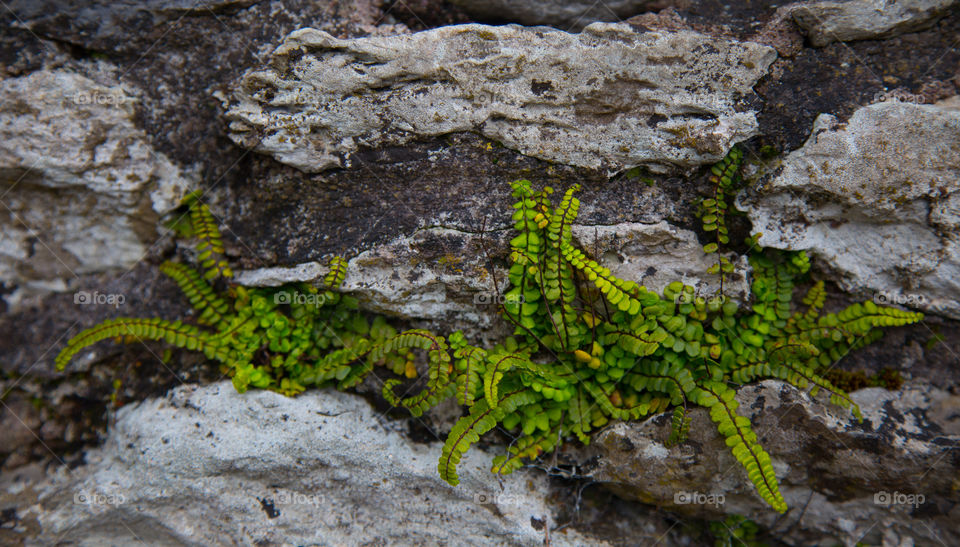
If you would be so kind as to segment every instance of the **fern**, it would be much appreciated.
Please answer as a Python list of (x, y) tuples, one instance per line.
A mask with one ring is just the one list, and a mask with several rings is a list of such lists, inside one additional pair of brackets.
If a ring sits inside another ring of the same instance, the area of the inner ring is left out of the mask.
[(493, 428), (506, 414), (523, 405), (532, 403), (535, 399), (534, 394), (522, 387), (509, 392), (497, 401), (497, 405), (492, 408), (488, 406), (486, 399), (480, 399), (472, 409), (470, 414), (460, 419), (453, 427), (442, 449), (438, 468), (441, 478), (455, 487), (460, 482), (455, 468), (461, 460), (462, 456), (471, 445), (479, 440), (480, 436)]
[(167, 261), (160, 265), (160, 271), (175, 281), (189, 301), (192, 307), (199, 312), (197, 319), (199, 323), (207, 325), (218, 326), (229, 319), (229, 303), (215, 293), (214, 289), (194, 270), (182, 264)]
[(324, 285), (327, 289), (332, 290), (339, 288), (345, 279), (347, 263), (342, 257), (336, 256), (330, 261), (329, 270), (323, 281)]
[(681, 406), (677, 406), (674, 410), (671, 421), (671, 433), (665, 445), (669, 447), (684, 443), (688, 438), (691, 419), (687, 414), (685, 408)]
[(172, 346), (203, 352), (207, 357), (225, 361), (229, 358), (228, 348), (223, 347), (209, 335), (190, 325), (185, 325), (178, 321), (172, 322), (160, 319), (117, 318), (104, 321), (95, 327), (87, 329), (70, 339), (66, 347), (60, 352), (55, 360), (55, 364), (58, 370), (63, 370), (76, 354), (84, 348), (103, 340), (113, 338), (130, 341), (147, 340), (161, 340)]
[(779, 491), (778, 484), (769, 455), (758, 443), (756, 434), (751, 430), (749, 418), (734, 413), (739, 404), (734, 399), (736, 392), (719, 382), (705, 382), (698, 387), (700, 391), (695, 397), (694, 402), (710, 409), (710, 418), (718, 425), (718, 431), (726, 438), (726, 443), (739, 463), (743, 465), (761, 497), (778, 512), (785, 512), (787, 508), (786, 503)]
[(719, 163), (711, 168), (710, 180), (714, 189), (712, 197), (701, 201), (699, 215), (701, 219), (703, 231), (714, 234), (714, 241), (705, 245), (703, 249), (706, 254), (717, 253), (717, 263), (708, 269), (708, 273), (714, 273), (720, 275), (720, 293), (723, 293), (725, 274), (733, 271), (733, 264), (719, 252), (729, 241), (729, 234), (726, 222), (726, 216), (728, 209), (727, 197), (739, 182), (738, 171), (742, 162), (743, 154), (739, 148), (735, 147)]
[(203, 268), (203, 277), (208, 280), (219, 278), (232, 278), (232, 272), (225, 259), (221, 235), (218, 226), (208, 206), (200, 201), (201, 192), (195, 191), (184, 198), (183, 202), (189, 206), (191, 224), (193, 234), (197, 239), (198, 260)]
[[(234, 285), (222, 292), (208, 281), (230, 277), (219, 232), (208, 209), (195, 193), (186, 199), (203, 274), (181, 263), (165, 262), (160, 269), (177, 283), (196, 312), (196, 326), (159, 319), (112, 319), (76, 335), (55, 360), (61, 370), (81, 349), (104, 339), (163, 341), (219, 361), (239, 392), (254, 387), (294, 395), (312, 387), (353, 388), (380, 365), (392, 376), (383, 383), (382, 396), (417, 417), (451, 396), (468, 410), (447, 436), (438, 464), (440, 476), (454, 486), (458, 483), (456, 467), (469, 447), (497, 425), (516, 439), (492, 464), (492, 472), (505, 475), (557, 449), (570, 437), (589, 444), (591, 433), (611, 420), (636, 420), (673, 408), (668, 446), (685, 442), (689, 432), (691, 406), (704, 407), (760, 497), (776, 511), (786, 510), (770, 457), (760, 444), (748, 418), (737, 413), (735, 385), (775, 377), (815, 395), (826, 393), (831, 401), (860, 417), (859, 409), (842, 389), (827, 379), (829, 369), (841, 357), (878, 339), (882, 328), (916, 323), (923, 315), (865, 302), (828, 314), (823, 283), (814, 283), (802, 299), (803, 310), (794, 310), (794, 289), (809, 279), (810, 261), (804, 252), (789, 253), (760, 249), (748, 256), (753, 270), (750, 304), (742, 306), (723, 296), (724, 276), (732, 270), (732, 262), (719, 252), (730, 241), (726, 223), (743, 155), (736, 148), (712, 170), (713, 194), (699, 203), (704, 232), (713, 239), (703, 250), (719, 257), (708, 271), (721, 276), (717, 295), (699, 296), (693, 286), (674, 281), (658, 293), (615, 275), (576, 245), (571, 230), (580, 206), (575, 184), (553, 205), (553, 188), (534, 189), (527, 179), (512, 182), (514, 235), (510, 242), (509, 283), (499, 312), (514, 328), (513, 335), (491, 348), (471, 346), (459, 330), (445, 337), (420, 329), (399, 332), (382, 317), (371, 318), (358, 309), (357, 301), (340, 290), (347, 274), (347, 260), (334, 256), (320, 286), (297, 284), (276, 288), (250, 288)], [(407, 397), (402, 389), (419, 376), (417, 362), (427, 375), (419, 391)]]

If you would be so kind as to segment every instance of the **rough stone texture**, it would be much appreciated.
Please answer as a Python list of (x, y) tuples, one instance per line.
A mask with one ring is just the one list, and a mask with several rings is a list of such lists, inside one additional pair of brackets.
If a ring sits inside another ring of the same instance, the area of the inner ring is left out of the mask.
[[(613, 225), (630, 222), (655, 223), (665, 220), (682, 228), (695, 225), (696, 197), (709, 190), (706, 176), (689, 178), (651, 175), (647, 184), (625, 175), (609, 179), (595, 171), (549, 163), (514, 152), (468, 132), (439, 139), (355, 154), (356, 167), (307, 176), (294, 168), (283, 166), (265, 156), (251, 154), (251, 178), (258, 183), (229, 188), (212, 206), (229, 227), (225, 232), (229, 252), (239, 266), (250, 269), (315, 261), (325, 262), (333, 253), (350, 257), (427, 228), (440, 227), (476, 235), (485, 234), (491, 259), (502, 259), (508, 255), (507, 231), (512, 229), (510, 181), (527, 178), (535, 187), (551, 186), (561, 192), (576, 182), (582, 185), (579, 223), (586, 225)], [(481, 247), (461, 248), (448, 240), (428, 237), (432, 232), (425, 232), (419, 250), (421, 263), (437, 262), (449, 254), (467, 259), (486, 254)]]
[[(152, 45), (168, 48), (172, 40), (166, 34), (191, 24), (191, 20), (204, 20), (216, 35), (225, 23), (219, 21), (241, 19), (262, 9), (280, 19), (308, 17), (316, 21), (315, 15), (333, 15), (343, 24), (368, 25), (382, 15), (374, 3), (362, 0), (350, 0), (342, 2), (314, 2), (316, 11), (295, 1), (231, 0), (126, 0), (122, 1), (94, 0), (66, 4), (57, 0), (12, 0), (7, 5), (16, 16), (17, 26), (24, 27), (41, 36), (55, 36), (92, 50), (117, 52), (140, 51)], [(332, 4), (341, 4), (349, 14), (340, 12), (341, 7)], [(242, 50), (250, 44), (239, 44), (238, 48)]]
[(292, 33), (265, 69), (249, 72), (242, 80), (227, 113), (233, 140), (309, 173), (352, 164), (344, 157), (361, 148), (402, 144), (416, 137), (430, 137), (461, 131), (475, 131), (523, 153), (551, 161), (616, 172), (642, 164), (661, 169), (694, 167), (719, 160), (733, 144), (755, 134), (756, 119), (743, 103), (776, 54), (768, 47), (685, 32), (636, 32), (626, 24), (595, 23), (577, 35), (557, 31), (509, 26), (458, 25), (398, 37), (339, 40), (319, 30), (305, 29)]
[[(485, 256), (480, 235), (446, 228), (426, 228), (383, 245), (378, 245), (350, 259), (342, 290), (360, 299), (366, 309), (407, 319), (432, 321), (451, 329), (462, 328), (485, 331), (497, 326), (496, 291), (488, 260)], [(295, 281), (319, 282), (328, 271), (325, 263), (307, 262), (291, 267), (277, 267), (237, 272), (238, 281), (249, 286), (276, 286)], [(429, 258), (424, 256), (423, 246), (439, 245), (451, 250)], [(497, 265), (496, 272), (501, 292), (505, 290), (504, 283), (506, 272)], [(487, 234), (488, 245), (492, 235), (499, 241), (501, 234)]]
[[(852, 393), (865, 418), (861, 425), (845, 410), (818, 402), (787, 384), (768, 380), (738, 391), (739, 411), (752, 420), (752, 426), (771, 458), (790, 511), (780, 519), (755, 493), (739, 463), (733, 457), (704, 409), (693, 409), (689, 442), (670, 448), (663, 446), (670, 429), (668, 413), (642, 423), (617, 423), (601, 432), (591, 446), (596, 466), (589, 474), (596, 480), (608, 483), (623, 496), (670, 508), (682, 514), (713, 518), (725, 515), (746, 515), (797, 545), (855, 543), (894, 545), (953, 545), (960, 541), (956, 523), (958, 503), (957, 479), (960, 468), (960, 396), (928, 385), (907, 385), (896, 393), (875, 387)], [(905, 505), (897, 494), (925, 496), (918, 505)], [(901, 501), (900, 505), (875, 503), (875, 494), (881, 502), (885, 493)], [(685, 500), (711, 500), (719, 503), (695, 504)]]
[[(602, 255), (597, 260), (615, 275), (623, 279), (633, 280), (660, 293), (670, 282), (677, 281), (696, 287), (698, 294), (710, 295), (719, 290), (718, 276), (706, 274), (707, 268), (716, 263), (717, 255), (706, 255), (694, 232), (676, 227), (665, 221), (654, 224), (626, 223), (610, 226), (573, 226), (573, 235), (587, 252)], [(726, 295), (742, 301), (749, 297), (748, 266), (746, 259), (735, 262), (735, 270), (726, 276), (724, 290)]]
[[(501, 293), (505, 290), (506, 270), (498, 264), (494, 265), (484, 251), (498, 251), (504, 246), (505, 230), (487, 233), (484, 240), (479, 234), (444, 228), (426, 228), (384, 245), (378, 245), (350, 259), (342, 289), (358, 298), (371, 310), (407, 319), (433, 321), (443, 330), (463, 329), (482, 337), (490, 328), (503, 327), (497, 311), (495, 277)], [(595, 258), (615, 275), (641, 283), (651, 290), (661, 291), (670, 282), (679, 280), (695, 286), (704, 294), (712, 294), (718, 287), (715, 277), (704, 274), (712, 263), (693, 233), (662, 221), (654, 224), (624, 223), (611, 226), (572, 225), (573, 236), (588, 254), (601, 253)], [(290, 267), (271, 267), (237, 272), (237, 281), (248, 286), (276, 286), (292, 282), (319, 282), (327, 272), (327, 266), (318, 262), (307, 262)], [(727, 295), (743, 300), (749, 293), (745, 259), (733, 274), (728, 275)], [(424, 248), (438, 247), (436, 256), (425, 255)]]
[(647, 10), (662, 6), (665, 2), (661, 0), (613, 0), (602, 2), (582, 0), (533, 0), (527, 1), (505, 0), (451, 0), (454, 4), (460, 7), (473, 17), (483, 21), (508, 21), (532, 26), (541, 25), (553, 26), (566, 31), (578, 30), (593, 22), (617, 22)]
[[(20, 521), (36, 521), (39, 532), (30, 542), (47, 546), (65, 540), (81, 545), (145, 543), (151, 545), (299, 544), (336, 545), (405, 544), (432, 545), (542, 545), (547, 528), (556, 528), (558, 505), (548, 497), (555, 492), (545, 474), (523, 471), (500, 480), (489, 472), (490, 453), (474, 448), (459, 465), (461, 484), (455, 488), (442, 481), (436, 471), (440, 442), (415, 443), (399, 433), (405, 423), (388, 420), (357, 396), (326, 390), (291, 398), (268, 392), (237, 393), (228, 381), (202, 387), (184, 386), (161, 398), (122, 408), (103, 448), (88, 453), (87, 464), (69, 472), (61, 471), (17, 496), (17, 485), (6, 488)], [(608, 544), (569, 529), (549, 534), (553, 545)]]
[[(930, 29), (909, 33), (886, 39), (833, 43), (823, 48), (803, 47), (788, 57), (781, 57), (771, 67), (769, 73), (755, 88), (765, 104), (758, 116), (762, 136), (754, 143), (758, 150), (766, 144), (775, 151), (786, 152), (799, 148), (808, 139), (814, 119), (821, 113), (833, 114), (842, 122), (846, 121), (857, 108), (880, 101), (889, 93), (916, 102), (931, 104), (960, 92), (960, 50), (954, 44), (960, 32), (960, 4), (955, 4), (949, 16), (939, 19)], [(804, 39), (791, 19), (787, 22), (794, 27), (802, 46)], [(763, 35), (751, 38), (776, 46)]]
[[(405, 32), (397, 19), (417, 30), (453, 21), (444, 0), (312, 0), (206, 1), (191, 3), (19, 0), (0, 8), (0, 76), (20, 78), (39, 71), (74, 72), (109, 90), (119, 86), (135, 100), (131, 120), (154, 149), (188, 172), (202, 173), (215, 214), (222, 219), (229, 258), (239, 268), (263, 268), (325, 261), (330, 254), (365, 254), (370, 268), (385, 274), (390, 256), (412, 261), (399, 267), (412, 275), (422, 268), (424, 282), (406, 280), (425, 295), (441, 296), (436, 279), (456, 279), (484, 249), (458, 246), (457, 231), (470, 243), (484, 229), (493, 268), (505, 258), (509, 181), (521, 177), (562, 189), (575, 182), (583, 184), (581, 221), (586, 227), (585, 243), (591, 247), (593, 228), (611, 235), (631, 222), (654, 225), (665, 220), (682, 234), (698, 225), (692, 214), (697, 195), (706, 191), (705, 178), (650, 176), (651, 187), (624, 175), (607, 180), (603, 173), (553, 164), (513, 152), (470, 132), (362, 149), (349, 158), (353, 167), (309, 175), (232, 144), (217, 95), (227, 97), (244, 71), (266, 64), (272, 51), (294, 30), (310, 26), (342, 38)], [(51, 293), (33, 306), (0, 307), (0, 380), (2, 437), (0, 482), (18, 477), (25, 496), (43, 475), (32, 475), (20, 464), (61, 460), (77, 466), (111, 417), (113, 380), (121, 380), (117, 405), (158, 395), (183, 381), (212, 382), (221, 376), (215, 365), (177, 351), (162, 363), (163, 344), (117, 345), (104, 341), (78, 359), (65, 374), (53, 370), (52, 357), (75, 330), (118, 315), (191, 318), (174, 284), (156, 272), (156, 264), (183, 251), (163, 240), (130, 273), (79, 274), (78, 287), (128, 296), (123, 307), (74, 305), (71, 293)], [(674, 2), (679, 14), (630, 20), (633, 29), (686, 30), (775, 46), (782, 56), (755, 87), (763, 100), (744, 103), (758, 112), (760, 137), (747, 142), (747, 150), (768, 159), (802, 145), (818, 112), (832, 113), (842, 125), (859, 106), (890, 97), (931, 103), (960, 92), (960, 51), (954, 43), (960, 29), (958, 4), (928, 29), (881, 40), (864, 40), (812, 48), (778, 2), (748, 0), (744, 2)], [(953, 387), (960, 382), (956, 351), (960, 346), (960, 323), (931, 313), (923, 324), (890, 331), (883, 340), (844, 358), (843, 368), (870, 372), (891, 365), (914, 382)], [(588, 526), (590, 539), (600, 529), (616, 529), (620, 545), (699, 545), (710, 539), (683, 537), (680, 531), (704, 527), (672, 515), (651, 524), (652, 507), (623, 501), (585, 482), (564, 481), (557, 492), (577, 508), (567, 515)], [(0, 499), (0, 544), (17, 544), (25, 533), (39, 533), (39, 524), (25, 515), (29, 504)], [(625, 238), (611, 238), (607, 264), (645, 275), (644, 261), (632, 260)], [(922, 504), (913, 523), (920, 528), (956, 516), (956, 504)], [(832, 271), (815, 272), (828, 280), (829, 301), (841, 307), (853, 297), (834, 285)], [(796, 511), (776, 525), (777, 536), (790, 541)], [(429, 427), (412, 420), (406, 438), (430, 438)], [(474, 303), (459, 290), (442, 295), (465, 310)], [(817, 462), (823, 450), (797, 450), (796, 461)], [(134, 230), (155, 237), (157, 222), (146, 217)], [(898, 532), (880, 522), (884, 542), (899, 545)], [(38, 224), (53, 224), (63, 209), (51, 208)], [(429, 327), (449, 332), (457, 323), (443, 318)], [(832, 520), (823, 531), (797, 538), (835, 536)], [(41, 203), (48, 199), (44, 189), (21, 199)], [(34, 258), (28, 255), (16, 264), (26, 276)], [(591, 520), (582, 517), (590, 505), (602, 513)], [(252, 522), (277, 521), (252, 510)], [(44, 261), (44, 245), (34, 244), (38, 264)], [(369, 290), (373, 308), (384, 291)], [(23, 182), (0, 200), (9, 204)], [(672, 243), (656, 258), (669, 261)], [(141, 210), (155, 214), (146, 196)], [(7, 299), (10, 285), (0, 287)]]
[(821, 47), (835, 41), (847, 41), (890, 37), (928, 27), (938, 18), (944, 15), (956, 0), (849, 0), (800, 3), (793, 10), (793, 16), (796, 22), (807, 31), (809, 39), (814, 46)]
[(225, 137), (225, 127), (215, 92), (228, 93), (245, 70), (260, 63), (292, 31), (306, 27), (317, 28), (342, 38), (381, 33), (400, 33), (406, 30), (378, 7), (378, 0), (259, 0), (255, 2), (205, 1), (176, 3), (189, 9), (171, 10), (165, 2), (114, 2), (110, 0), (94, 0), (66, 3), (61, 0), (23, 0), (10, 10), (0, 10), (0, 20), (7, 24), (0, 45), (0, 68), (15, 73), (36, 68), (35, 50), (48, 56), (52, 53), (79, 60), (98, 59), (115, 66), (121, 82), (138, 90), (137, 121), (157, 150), (186, 167), (201, 164), (205, 188), (246, 181), (243, 160), (247, 154)]
[(849, 291), (874, 296), (878, 302), (905, 304), (960, 319), (960, 247), (958, 243), (960, 215), (960, 110), (948, 103), (921, 105), (897, 102), (883, 102), (858, 109), (844, 126), (828, 115), (819, 116), (807, 144), (784, 159), (781, 169), (753, 196), (742, 197), (755, 229), (764, 234), (759, 243), (770, 248), (809, 249), (839, 274), (838, 281)]
[[(0, 212), (0, 229), (5, 233), (0, 247), (0, 276), (9, 286), (23, 283), (28, 293), (31, 288), (66, 288), (65, 279), (113, 268), (129, 268), (142, 258), (148, 246), (157, 239), (154, 226), (159, 214), (171, 208), (196, 180), (151, 147), (133, 121), (133, 95), (119, 84), (105, 85), (71, 70), (46, 70), (0, 81), (0, 174), (3, 180), (4, 211)], [(6, 299), (15, 305), (17, 296)]]

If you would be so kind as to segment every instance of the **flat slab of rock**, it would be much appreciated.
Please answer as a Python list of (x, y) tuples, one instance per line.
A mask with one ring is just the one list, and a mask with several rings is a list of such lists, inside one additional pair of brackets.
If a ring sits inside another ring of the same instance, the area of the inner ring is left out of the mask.
[(812, 45), (819, 47), (825, 46), (835, 41), (844, 41), (885, 38), (922, 29), (928, 26), (946, 13), (956, 0), (848, 0), (846, 1), (828, 1), (803, 3), (794, 8), (792, 13), (797, 24), (806, 30)]
[(777, 55), (771, 47), (690, 32), (638, 32), (626, 24), (594, 23), (579, 34), (515, 26), (456, 25), (408, 35), (341, 40), (317, 29), (296, 30), (274, 54), (269, 66), (246, 73), (229, 103), (230, 136), (238, 143), (310, 173), (350, 165), (349, 155), (361, 148), (400, 145), (413, 139), (466, 131), (478, 133), (528, 155), (565, 164), (617, 172), (642, 164), (662, 170), (693, 167), (718, 161), (732, 145), (757, 133), (756, 114), (745, 106), (754, 85)]
[(669, 449), (663, 444), (670, 432), (670, 413), (639, 423), (616, 423), (599, 434), (590, 448), (597, 457), (592, 476), (624, 496), (668, 508), (679, 513), (711, 519), (744, 514), (798, 545), (856, 543), (895, 545), (954, 545), (960, 542), (954, 513), (947, 514), (960, 500), (955, 484), (960, 466), (960, 433), (959, 396), (930, 386), (906, 386), (897, 392), (874, 387), (851, 393), (865, 417), (861, 425), (843, 408), (824, 404), (783, 382), (768, 380), (739, 390), (739, 412), (751, 419), (753, 429), (770, 456), (790, 511), (782, 517), (766, 506), (720, 436), (705, 409), (693, 409), (689, 441)]
[[(471, 449), (459, 467), (462, 484), (454, 488), (441, 480), (436, 469), (441, 443), (414, 443), (401, 434), (407, 422), (387, 420), (360, 397), (331, 390), (313, 391), (292, 399), (265, 390), (238, 394), (228, 381), (203, 387), (183, 386), (162, 397), (122, 408), (103, 448), (88, 453), (86, 465), (32, 485), (19, 499), (37, 495), (34, 505), (16, 507), (21, 521), (35, 521), (40, 531), (34, 541), (53, 545), (60, 539), (90, 545), (145, 543), (151, 545), (337, 545), (406, 544), (429, 545), (543, 545), (545, 526), (556, 527), (547, 475), (523, 471), (499, 481), (489, 470), (491, 454)], [(606, 544), (569, 529), (549, 535), (554, 545)]]
[(741, 207), (748, 211), (755, 230), (764, 234), (759, 243), (768, 247), (811, 250), (837, 273), (843, 289), (875, 298), (878, 304), (902, 304), (960, 319), (960, 126), (960, 109), (950, 103), (923, 105), (885, 101), (858, 109), (846, 124), (839, 124), (833, 116), (821, 115), (815, 123), (813, 133), (803, 147), (786, 156), (779, 173), (752, 196), (743, 195)]

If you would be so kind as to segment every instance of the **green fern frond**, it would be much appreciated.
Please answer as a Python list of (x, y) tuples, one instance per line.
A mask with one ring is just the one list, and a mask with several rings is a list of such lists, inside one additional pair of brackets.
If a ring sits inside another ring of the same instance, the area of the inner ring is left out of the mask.
[(485, 370), (487, 352), (483, 349), (471, 346), (457, 349), (454, 355), (457, 359), (456, 367), (459, 373), (456, 380), (457, 390), (457, 400), (460, 405), (472, 406), (483, 384), (481, 377)]
[(176, 347), (202, 352), (210, 358), (226, 363), (230, 356), (228, 350), (214, 341), (209, 334), (201, 331), (196, 327), (183, 324), (179, 321), (169, 321), (160, 319), (118, 318), (105, 321), (91, 328), (83, 330), (71, 339), (55, 360), (57, 370), (63, 370), (72, 358), (84, 348), (103, 340), (111, 338), (142, 340), (159, 340)]
[(553, 451), (559, 442), (561, 425), (558, 424), (552, 428), (545, 431), (540, 431), (533, 435), (526, 435), (516, 440), (507, 450), (507, 454), (496, 456), (492, 463), (491, 472), (498, 475), (507, 475), (522, 467), (524, 460), (535, 461), (541, 454)]
[(683, 443), (687, 440), (691, 423), (691, 419), (687, 414), (683, 406), (679, 406), (674, 409), (671, 421), (671, 432), (665, 446), (672, 447)]
[(412, 415), (421, 416), (425, 410), (434, 406), (440, 401), (452, 395), (456, 386), (450, 382), (450, 374), (454, 371), (445, 339), (425, 330), (415, 329), (403, 332), (371, 350), (371, 359), (378, 360), (387, 353), (403, 349), (420, 349), (428, 352), (428, 384), (418, 395), (400, 399), (392, 392), (397, 380), (389, 381), (384, 384), (383, 397), (394, 406), (403, 406), (409, 409)]
[(342, 284), (346, 275), (347, 261), (339, 256), (334, 256), (328, 264), (329, 271), (325, 276), (323, 280), (324, 287), (330, 290), (339, 288)]
[(470, 414), (461, 418), (453, 427), (442, 449), (438, 467), (438, 471), (442, 479), (454, 486), (460, 483), (455, 469), (461, 460), (462, 456), (471, 445), (479, 440), (480, 436), (489, 431), (507, 414), (524, 405), (533, 403), (536, 399), (535, 394), (525, 388), (519, 388), (508, 392), (496, 401), (497, 405), (493, 409), (488, 406), (485, 398), (478, 401), (471, 410)]
[(584, 253), (567, 242), (562, 242), (559, 249), (565, 260), (578, 270), (584, 273), (588, 280), (607, 298), (610, 303), (629, 315), (636, 315), (640, 313), (643, 304), (632, 296), (640, 289), (635, 282), (623, 280), (611, 274), (609, 269), (586, 257)]
[(706, 381), (698, 386), (700, 391), (694, 399), (696, 403), (709, 408), (711, 419), (717, 424), (718, 430), (726, 439), (726, 443), (737, 460), (746, 470), (748, 476), (760, 495), (772, 508), (781, 513), (786, 511), (787, 505), (779, 491), (778, 482), (769, 456), (758, 442), (756, 434), (750, 429), (750, 420), (746, 417), (738, 415), (735, 411), (739, 404), (734, 398), (736, 393), (719, 382)]
[(197, 240), (196, 248), (200, 264), (204, 271), (203, 279), (211, 280), (219, 277), (226, 278), (232, 277), (232, 272), (224, 257), (224, 249), (219, 228), (208, 206), (200, 200), (200, 192), (193, 192), (184, 198), (183, 202), (189, 206), (190, 216), (193, 235)]
[(182, 264), (166, 261), (160, 265), (160, 271), (175, 281), (189, 301), (193, 309), (200, 313), (196, 320), (202, 324), (216, 326), (227, 320), (230, 306), (224, 299), (217, 295), (213, 288), (193, 269)]
[(588, 445), (590, 440), (589, 434), (591, 431), (592, 411), (594, 404), (586, 392), (582, 385), (578, 385), (574, 397), (570, 399), (568, 410), (570, 422), (570, 429), (584, 445)]

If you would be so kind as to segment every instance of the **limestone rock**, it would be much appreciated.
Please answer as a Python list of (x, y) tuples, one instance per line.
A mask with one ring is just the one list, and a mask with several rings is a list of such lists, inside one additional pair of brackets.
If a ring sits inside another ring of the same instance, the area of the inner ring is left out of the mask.
[[(349, 261), (342, 290), (360, 299), (369, 310), (410, 319), (423, 319), (443, 322), (447, 327), (488, 329), (496, 320), (496, 293), (493, 278), (487, 270), (479, 235), (446, 228), (426, 228), (361, 253)], [(319, 282), (328, 271), (325, 264), (310, 262), (290, 267), (277, 267), (237, 272), (237, 280), (247, 286), (277, 286), (291, 282)], [(422, 255), (421, 246), (428, 241), (445, 243), (459, 254), (449, 253), (436, 257)], [(506, 271), (498, 271), (500, 287), (503, 291)]]
[[(572, 228), (573, 234), (584, 250), (591, 253), (595, 249), (603, 249), (603, 255), (597, 260), (604, 266), (610, 268), (612, 274), (624, 279), (633, 280), (659, 293), (671, 282), (678, 281), (696, 287), (699, 295), (714, 295), (719, 289), (719, 276), (707, 274), (707, 269), (716, 262), (718, 256), (704, 253), (695, 233), (675, 226), (664, 220), (654, 224), (626, 223), (610, 226), (591, 226), (577, 225)], [(748, 265), (745, 257), (741, 257), (734, 263), (735, 271), (726, 275), (724, 293), (729, 297), (743, 301), (749, 298), (750, 290), (747, 274)]]
[(858, 109), (846, 124), (838, 124), (834, 117), (821, 114), (806, 145), (785, 157), (780, 172), (752, 196), (742, 195), (741, 207), (748, 211), (755, 230), (764, 234), (759, 243), (764, 246), (786, 249), (809, 249), (839, 274), (838, 279), (844, 289), (871, 297), (881, 304), (902, 304), (960, 319), (960, 114), (960, 110), (946, 104), (924, 105), (884, 101)]
[(400, 145), (415, 139), (465, 131), (477, 132), (525, 154), (550, 161), (615, 172), (640, 164), (663, 169), (689, 168), (718, 161), (732, 145), (755, 134), (757, 126), (755, 114), (743, 103), (776, 55), (773, 49), (753, 43), (711, 37), (689, 31), (639, 33), (626, 24), (593, 23), (580, 34), (515, 26), (455, 25), (408, 35), (341, 40), (314, 28), (292, 32), (266, 67), (248, 72), (237, 87), (226, 115), (234, 141), (307, 172), (352, 165), (348, 155), (361, 148)]
[(885, 38), (922, 29), (928, 26), (946, 13), (955, 0), (898, 0), (893, 2), (886, 0), (849, 0), (845, 1), (826, 1), (802, 3), (793, 8), (793, 16), (798, 25), (806, 30), (812, 45), (819, 47), (825, 46), (835, 41), (844, 41)]
[(133, 124), (135, 96), (123, 86), (102, 84), (74, 70), (40, 70), (25, 76), (0, 80), (0, 173), (2, 177), (4, 210), (0, 215), (4, 237), (0, 247), (0, 277), (12, 285), (25, 284), (35, 288), (65, 288), (63, 281), (82, 274), (133, 266), (157, 238), (154, 226), (158, 214), (171, 208), (195, 182), (190, 175), (153, 150), (142, 131)]
[(597, 459), (591, 477), (608, 484), (623, 496), (662, 506), (687, 515), (714, 518), (730, 515), (750, 515), (756, 522), (789, 539), (791, 544), (880, 543), (881, 536), (899, 537), (908, 544), (956, 544), (960, 539), (955, 522), (958, 497), (956, 482), (960, 465), (956, 451), (960, 441), (959, 396), (928, 385), (907, 386), (894, 392), (874, 387), (852, 393), (865, 418), (861, 425), (844, 409), (824, 404), (780, 381), (768, 380), (738, 391), (739, 411), (751, 419), (752, 428), (771, 457), (784, 497), (792, 510), (783, 517), (766, 507), (721, 437), (705, 409), (693, 409), (689, 441), (671, 449), (663, 445), (670, 431), (669, 413), (641, 423), (618, 423), (601, 432), (591, 447)]
[[(313, 391), (291, 399), (265, 390), (238, 394), (228, 381), (202, 387), (186, 385), (162, 397), (121, 408), (104, 447), (88, 453), (87, 464), (31, 485), (37, 497), (33, 505), (17, 507), (20, 521), (38, 521), (40, 545), (68, 539), (82, 545), (146, 543), (152, 545), (261, 545), (265, 544), (332, 545), (406, 544), (429, 545), (542, 545), (545, 526), (557, 527), (547, 476), (524, 470), (501, 481), (489, 471), (491, 455), (477, 448), (468, 452), (458, 469), (462, 482), (455, 488), (442, 481), (437, 472), (441, 442), (414, 443), (401, 433), (407, 422), (391, 422), (359, 397), (330, 390)], [(553, 545), (606, 544), (571, 530), (550, 535)]]
[[(495, 306), (498, 296), (493, 282), (496, 275), (501, 293), (505, 290), (506, 270), (499, 268), (490, 272), (480, 235), (447, 228), (426, 228), (364, 252), (350, 260), (342, 290), (358, 298), (371, 310), (408, 319), (439, 321), (445, 331), (457, 328), (486, 330), (501, 323)], [(658, 293), (671, 282), (679, 281), (696, 286), (704, 294), (711, 294), (718, 288), (715, 277), (705, 273), (712, 263), (710, 256), (705, 254), (694, 233), (661, 221), (653, 224), (623, 223), (610, 226), (573, 225), (572, 232), (580, 247), (592, 257), (595, 249), (601, 249), (603, 254), (595, 259), (622, 278), (635, 281)], [(293, 282), (319, 282), (328, 271), (326, 265), (316, 262), (308, 262), (291, 267), (272, 267), (237, 272), (237, 281), (247, 286), (277, 286)], [(742, 260), (733, 274), (728, 275), (726, 294), (743, 300), (749, 292), (746, 261)], [(498, 244), (502, 232), (486, 235), (488, 248)], [(449, 253), (434, 256), (423, 252), (423, 248), (451, 249)]]

